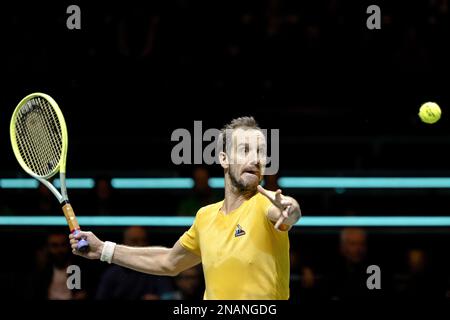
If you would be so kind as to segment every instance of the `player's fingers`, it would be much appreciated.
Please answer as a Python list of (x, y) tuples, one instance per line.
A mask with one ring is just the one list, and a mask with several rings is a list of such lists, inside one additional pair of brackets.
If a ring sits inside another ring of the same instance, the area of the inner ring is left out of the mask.
[(270, 192), (262, 187), (261, 185), (258, 185), (257, 188), (258, 191), (272, 201), (273, 201), (273, 197), (271, 193), (272, 192)]
[(269, 199), (275, 206), (280, 207), (281, 196), (281, 192), (282, 192), (279, 188), (276, 192), (272, 192), (265, 189), (262, 186), (258, 185), (257, 188), (258, 191)]
[(70, 241), (70, 243), (71, 245), (77, 242), (77, 240), (72, 238)]
[(287, 206), (282, 212), (282, 216), (284, 216), (284, 218), (288, 218), (289, 216), (290, 206)]
[(91, 232), (79, 231), (75, 234), (74, 233), (74, 238), (78, 240), (82, 238), (87, 238), (90, 233)]
[(283, 190), (279, 189), (275, 192), (275, 201), (279, 203), (281, 203), (282, 199), (281, 193), (282, 195), (282, 191)]
[(275, 225), (275, 229), (279, 230), (279, 228), (286, 218), (282, 215), (281, 215), (277, 221)]
[(73, 243), (72, 242), (71, 247), (73, 250), (77, 249), (77, 243)]

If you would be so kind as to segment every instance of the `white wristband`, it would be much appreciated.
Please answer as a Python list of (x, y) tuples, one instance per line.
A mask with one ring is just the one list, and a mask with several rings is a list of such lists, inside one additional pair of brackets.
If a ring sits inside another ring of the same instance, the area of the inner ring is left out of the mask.
[(101, 255), (100, 260), (103, 261), (108, 262), (109, 264), (111, 263), (115, 248), (116, 244), (116, 243), (108, 241), (105, 241), (104, 244)]

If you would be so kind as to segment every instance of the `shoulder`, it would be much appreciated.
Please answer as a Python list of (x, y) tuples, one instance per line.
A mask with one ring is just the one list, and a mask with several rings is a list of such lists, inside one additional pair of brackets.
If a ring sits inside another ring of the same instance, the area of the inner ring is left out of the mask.
[(202, 224), (214, 218), (216, 213), (218, 212), (221, 207), (223, 203), (223, 199), (222, 201), (217, 202), (200, 208), (197, 212), (194, 223), (196, 225)]
[(272, 204), (270, 200), (265, 196), (258, 192), (258, 193), (254, 195), (252, 199), (255, 203), (257, 206), (261, 207), (261, 209), (267, 210)]
[(196, 218), (204, 218), (207, 216), (212, 214), (213, 213), (218, 211), (221, 207), (223, 203), (223, 200), (220, 201), (206, 206), (200, 208), (197, 213), (196, 216)]

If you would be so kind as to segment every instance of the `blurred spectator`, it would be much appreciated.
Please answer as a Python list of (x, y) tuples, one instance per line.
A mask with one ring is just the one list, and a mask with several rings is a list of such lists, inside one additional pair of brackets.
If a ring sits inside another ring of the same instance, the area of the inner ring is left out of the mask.
[(72, 290), (67, 287), (67, 279), (69, 275), (67, 272), (67, 267), (73, 264), (73, 257), (67, 236), (65, 233), (53, 233), (48, 235), (47, 239), (46, 250), (44, 251), (40, 251), (38, 257), (38, 269), (36, 283), (36, 290), (35, 294), (37, 299), (60, 300), (80, 300), (86, 298), (86, 292), (83, 290)]
[(96, 197), (94, 201), (94, 206), (88, 209), (94, 210), (96, 215), (111, 215), (116, 209), (113, 196), (113, 190), (110, 183), (110, 179), (107, 177), (99, 177), (96, 182), (95, 189), (95, 195)]
[(367, 298), (371, 291), (367, 288), (366, 283), (368, 276), (366, 272), (367, 268), (370, 264), (367, 260), (367, 236), (364, 230), (360, 228), (344, 228), (340, 234), (340, 255), (336, 264), (333, 265), (333, 270), (330, 270), (329, 279), (329, 287), (331, 298), (335, 300), (360, 299)]
[(194, 186), (192, 194), (181, 201), (179, 207), (177, 211), (178, 215), (182, 216), (195, 215), (200, 208), (202, 207), (222, 200), (220, 196), (209, 186), (209, 174), (208, 170), (204, 167), (196, 167), (193, 172)]
[(134, 58), (141, 58), (152, 55), (159, 28), (160, 19), (159, 15), (149, 14), (149, 10), (142, 10), (142, 8), (135, 8), (132, 10), (125, 10), (118, 24), (118, 49), (121, 55)]
[(348, 263), (354, 264), (358, 264), (364, 261), (366, 257), (367, 253), (367, 236), (364, 230), (360, 228), (346, 228), (341, 231), (340, 237), (340, 251), (342, 256), (346, 261)]
[(318, 299), (321, 295), (321, 289), (319, 285), (318, 277), (315, 271), (309, 263), (304, 261), (300, 258), (299, 251), (291, 247), (290, 254), (290, 262), (291, 266), (290, 273), (290, 300), (297, 302), (313, 301)]
[(396, 285), (397, 293), (406, 298), (413, 299), (424, 299), (445, 298), (445, 283), (435, 268), (432, 269), (426, 254), (424, 250), (418, 249), (412, 249), (407, 252), (406, 258), (407, 262), (406, 271), (397, 275), (396, 278)]
[(55, 206), (59, 203), (55, 200), (54, 196), (50, 190), (43, 184), (39, 182), (38, 193), (38, 200), (37, 198), (38, 204), (37, 206), (38, 210), (38, 215), (43, 215), (41, 216), (60, 214), (61, 210)]
[[(162, 295), (167, 294), (173, 290), (170, 279), (167, 277), (155, 276), (142, 273), (116, 265), (111, 265), (105, 272), (101, 278), (96, 297), (97, 300), (159, 300)], [(128, 246), (138, 246), (140, 247), (149, 245), (147, 234), (144, 228), (136, 226), (127, 228), (124, 232), (123, 243)]]
[(179, 275), (175, 277), (175, 281), (176, 291), (170, 294), (164, 296), (163, 298), (167, 300), (180, 300), (197, 301), (203, 299), (204, 289), (204, 284), (201, 270), (201, 266), (196, 266), (180, 273)]

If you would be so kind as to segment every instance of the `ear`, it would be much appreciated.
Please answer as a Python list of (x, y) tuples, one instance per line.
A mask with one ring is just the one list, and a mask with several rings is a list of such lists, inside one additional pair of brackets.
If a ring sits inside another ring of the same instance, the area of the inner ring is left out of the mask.
[(228, 156), (225, 152), (221, 151), (219, 154), (219, 160), (222, 167), (222, 168), (227, 169), (228, 169), (229, 165), (229, 161)]

